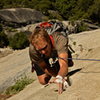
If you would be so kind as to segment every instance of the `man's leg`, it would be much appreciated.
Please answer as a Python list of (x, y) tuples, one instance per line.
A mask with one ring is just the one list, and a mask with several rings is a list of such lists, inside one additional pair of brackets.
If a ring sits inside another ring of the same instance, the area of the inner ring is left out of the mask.
[(51, 78), (51, 76), (46, 74), (43, 74), (38, 76), (38, 81), (39, 79), (40, 84), (44, 85), (48, 83)]
[(47, 74), (36, 64), (35, 64), (32, 66), (36, 72), (38, 79), (40, 83), (40, 84), (44, 85), (48, 83), (51, 77), (51, 76)]

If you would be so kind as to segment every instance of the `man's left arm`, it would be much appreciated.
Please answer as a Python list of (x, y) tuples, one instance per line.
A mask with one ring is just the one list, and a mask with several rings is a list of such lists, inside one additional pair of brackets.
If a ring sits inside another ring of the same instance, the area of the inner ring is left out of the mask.
[(65, 80), (64, 82), (64, 77), (67, 75), (68, 71), (68, 64), (67, 57), (68, 59), (68, 55), (65, 51), (65, 53), (60, 53), (58, 56), (59, 59), (58, 59), (60, 67), (60, 69), (57, 76), (56, 75), (55, 83), (59, 84), (58, 85), (58, 92), (60, 95), (63, 91), (64, 84)]
[(57, 40), (57, 44), (59, 45), (56, 45), (56, 47), (58, 54), (58, 59), (60, 67), (60, 68), (54, 82), (57, 83), (59, 88), (58, 89), (59, 94), (61, 94), (63, 91), (64, 82), (66, 82), (64, 79), (65, 75), (66, 76), (68, 72), (68, 38), (67, 38), (62, 35), (60, 35)]
[(68, 57), (68, 53), (64, 52), (65, 53), (60, 53), (58, 56), (59, 66), (60, 64), (60, 69), (58, 73), (58, 75), (62, 76), (63, 78), (67, 75), (68, 71), (68, 59), (67, 61)]

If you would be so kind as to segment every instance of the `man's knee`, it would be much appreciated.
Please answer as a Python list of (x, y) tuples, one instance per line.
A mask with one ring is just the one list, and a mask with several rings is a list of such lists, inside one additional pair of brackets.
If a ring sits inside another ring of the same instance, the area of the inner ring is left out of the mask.
[(40, 76), (38, 76), (38, 81), (39, 79), (40, 84), (44, 85), (48, 83), (51, 77), (52, 76), (42, 75)]
[(39, 83), (43, 85), (48, 84), (46, 83), (49, 83), (44, 80), (39, 80)]

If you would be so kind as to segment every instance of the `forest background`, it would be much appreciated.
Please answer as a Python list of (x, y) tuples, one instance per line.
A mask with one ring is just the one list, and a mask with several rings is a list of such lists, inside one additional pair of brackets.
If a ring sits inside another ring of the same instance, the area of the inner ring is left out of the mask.
[(62, 17), (58, 16), (58, 19), (63, 20), (73, 20), (86, 19), (90, 20), (95, 23), (100, 24), (100, 0), (0, 0), (0, 9), (11, 8), (30, 8), (35, 9), (42, 12), (44, 15), (49, 16), (50, 19), (54, 18), (56, 17), (52, 15), (48, 12), (51, 10), (57, 11)]

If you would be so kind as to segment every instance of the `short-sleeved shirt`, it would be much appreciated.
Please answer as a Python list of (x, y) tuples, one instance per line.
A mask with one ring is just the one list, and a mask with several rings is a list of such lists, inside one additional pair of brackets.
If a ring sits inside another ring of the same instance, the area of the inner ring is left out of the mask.
[(68, 52), (68, 40), (67, 36), (65, 36), (61, 33), (60, 33), (56, 32), (58, 33), (53, 33), (52, 35), (54, 43), (54, 45), (53, 43), (54, 47), (52, 51), (51, 57), (49, 58), (45, 58), (44, 55), (43, 55), (36, 51), (33, 45), (31, 44), (30, 43), (29, 52), (30, 58), (32, 62), (35, 66), (33, 67), (39, 67), (38, 64), (39, 62), (44, 61), (49, 64), (50, 64), (51, 68), (52, 66), (53, 65), (51, 64), (56, 63), (58, 55), (61, 53), (66, 52)]

